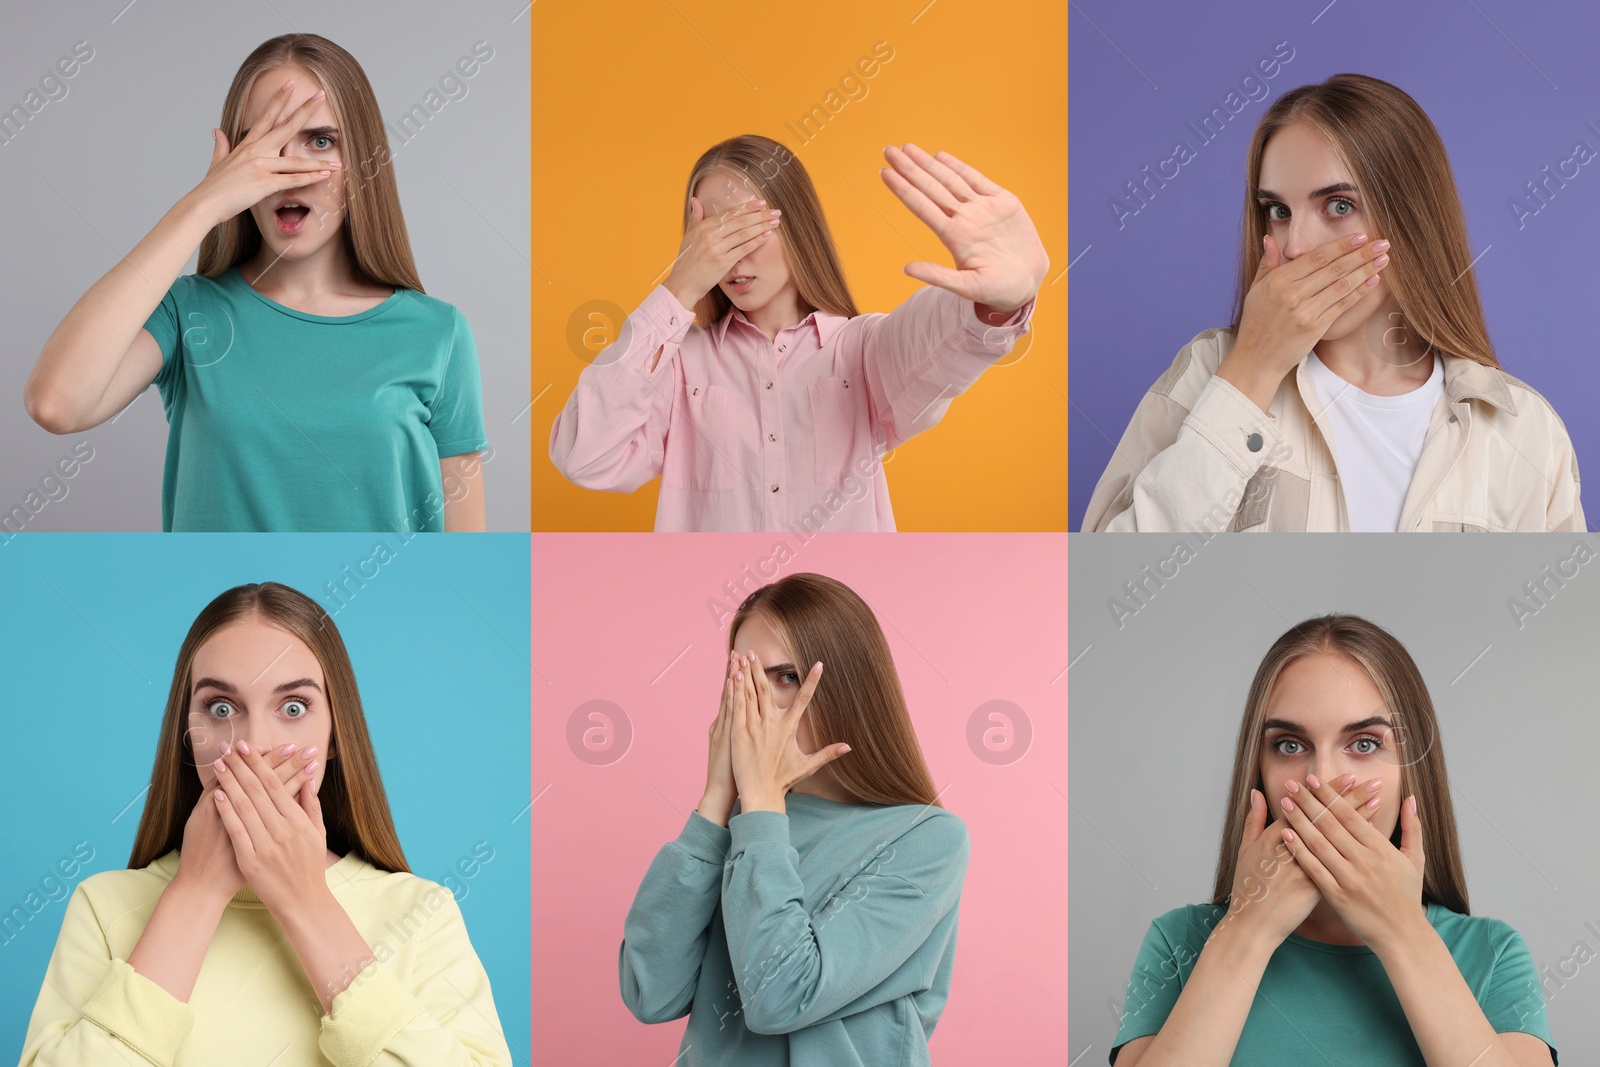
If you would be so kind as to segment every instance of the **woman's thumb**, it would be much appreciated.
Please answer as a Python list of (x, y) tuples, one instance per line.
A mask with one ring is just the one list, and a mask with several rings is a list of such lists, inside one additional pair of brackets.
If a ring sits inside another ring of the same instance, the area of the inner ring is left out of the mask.
[(1264, 799), (1255, 788), (1251, 788), (1249, 798), (1249, 810), (1246, 818), (1243, 841), (1243, 846), (1249, 846), (1259, 837), (1264, 830), (1266, 823), (1266, 804)]
[(228, 143), (225, 133), (219, 128), (213, 128), (213, 163), (227, 156), (229, 150)]
[(1282, 259), (1281, 250), (1273, 237), (1269, 234), (1263, 236), (1263, 253), (1258, 268), (1258, 277), (1281, 265)]

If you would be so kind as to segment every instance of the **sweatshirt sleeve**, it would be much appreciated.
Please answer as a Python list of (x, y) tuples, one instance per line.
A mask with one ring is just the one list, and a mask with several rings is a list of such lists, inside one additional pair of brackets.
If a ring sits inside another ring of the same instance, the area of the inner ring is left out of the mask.
[(1219, 532), (1228, 528), (1244, 498), (1249, 481), (1269, 459), (1281, 460), (1289, 448), (1275, 419), (1215, 372), (1196, 350), (1210, 342), (1213, 330), (1186, 344), (1167, 371), (1142, 398), (1092, 496), (1081, 528), (1087, 532), (1120, 531)]
[(709, 931), (717, 906), (731, 831), (703, 817), (692, 811), (679, 837), (660, 848), (645, 875), (624, 923), (624, 938), (619, 951), (619, 976), (622, 998), (634, 1016), (645, 1023), (665, 1022), (688, 1015), (696, 992), (701, 967), (709, 941)]
[(81, 883), (71, 895), (25, 1038), (19, 1067), (98, 1067), (105, 1064), (148, 1064), (170, 1067), (195, 1021), (189, 1006), (134, 970), (125, 960), (113, 958), (94, 907)]
[[(582, 371), (572, 394), (552, 425), (549, 444), (550, 461), (571, 481), (586, 488), (630, 493), (661, 473), (673, 399), (677, 353), (692, 324), (694, 312), (683, 307), (664, 286), (657, 286), (625, 321), (616, 339), (596, 355), (591, 365)], [(651, 362), (659, 349), (662, 354), (652, 369)]]
[(964, 392), (986, 370), (1010, 351), (1019, 337), (1028, 331), (1035, 300), (1017, 309), (1003, 325), (991, 326), (978, 319), (974, 303), (936, 286), (926, 286), (918, 290), (891, 313), (866, 316), (861, 336), (863, 364), (872, 419), (879, 435), (891, 449), (938, 423), (954, 398)]
[(904, 973), (900, 982), (888, 981), (920, 950), (946, 915), (957, 907), (971, 847), (962, 821), (941, 811), (890, 840), (833, 895), (807, 913), (796, 851), (790, 843), (788, 815), (770, 810), (738, 814), (730, 821), (731, 847), (722, 886), (723, 920), (746, 1025), (756, 1033), (783, 1034), (863, 1011), (924, 987), (924, 975)]
[(322, 1017), (319, 1048), (335, 1067), (407, 1067), (424, 1063), (432, 1067), (512, 1067), (511, 1054), (496, 1012), (488, 977), (472, 946), (458, 904), (449, 890), (434, 886), (442, 901), (423, 925), (422, 941), (410, 975), (404, 981), (381, 962), (370, 963), (333, 1002), (331, 1011)]

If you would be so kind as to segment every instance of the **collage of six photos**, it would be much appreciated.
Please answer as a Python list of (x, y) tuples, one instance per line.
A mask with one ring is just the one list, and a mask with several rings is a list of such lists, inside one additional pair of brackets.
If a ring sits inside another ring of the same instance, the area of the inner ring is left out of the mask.
[(0, 895), (1, 1025), (21, 1067), (491, 1065), (1325, 1064), (1526, 1067), (1600, 1055), (1600, 865), (1589, 854), (1600, 597), (1579, 469), (1600, 469), (1600, 423), (1586, 416), (1581, 309), (1593, 293), (1600, 79), (1584, 49), (1600, 18), (1578, 2), (1541, 3), (1534, 24), (1506, 0), (1427, 11), (1345, 2), (816, 3), (755, 9), (723, 2), (157, 5), (117, 0), (0, 15), (0, 170), (17, 206), (6, 251), (15, 355), (0, 372), (0, 575), (20, 758), (7, 794)]

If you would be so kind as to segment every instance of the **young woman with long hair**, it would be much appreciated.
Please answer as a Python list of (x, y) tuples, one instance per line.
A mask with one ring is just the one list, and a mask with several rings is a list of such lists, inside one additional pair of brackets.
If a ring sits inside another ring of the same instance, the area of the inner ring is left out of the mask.
[(1344, 73), (1285, 93), (1262, 117), (1249, 147), (1241, 258), (1232, 324), (1196, 335), (1142, 399), (1088, 505), (1084, 530), (1281, 531), (1584, 531), (1577, 462), (1564, 425), (1540, 393), (1504, 372), (1490, 341), (1472, 268), (1475, 260), (1443, 141), (1424, 111), (1400, 88), (1369, 76)]
[(618, 963), (623, 1000), (641, 1022), (664, 1022), (689, 1015), (678, 1062), (688, 1067), (716, 1063), (907, 1067), (928, 1062), (927, 1041), (947, 1001), (953, 964), (959, 900), (970, 851), (965, 823), (941, 807), (918, 743), (886, 642), (871, 609), (848, 587), (820, 575), (799, 573), (763, 587), (746, 598), (730, 622), (730, 651), (719, 711), (711, 725), (706, 789), (679, 836), (660, 850), (646, 873), (625, 923)]
[[(471, 330), (457, 308), (423, 293), (406, 231), (382, 115), (365, 73), (350, 53), (318, 35), (294, 33), (267, 40), (245, 59), (228, 90), (208, 172), (125, 257), (80, 298), (48, 339), (24, 390), (29, 415), (54, 434), (78, 433), (113, 418), (154, 382), (170, 423), (162, 495), (162, 529), (266, 531), (346, 530), (399, 532), (484, 529), (480, 452), (487, 448), (477, 354)], [(198, 273), (178, 276), (198, 244)]]
[(955, 268), (917, 261), (904, 272), (928, 284), (891, 313), (858, 314), (812, 181), (798, 158), (770, 138), (747, 134), (714, 145), (695, 162), (683, 196), (683, 243), (671, 269), (584, 372), (550, 432), (550, 457), (567, 478), (586, 488), (630, 492), (660, 475), (656, 531), (717, 530), (893, 531), (895, 527), (881, 461), (884, 453), (939, 422), (956, 398), (1025, 333), (1049, 259), (1020, 200), (947, 151), (931, 155), (914, 145), (885, 148), (884, 182), (951, 252)]
[(1279, 637), (1260, 663), (1249, 691), (1239, 732), (1211, 902), (1174, 909), (1154, 920), (1138, 952), (1110, 1062), (1120, 1067), (1337, 1063), (1549, 1067), (1556, 1059), (1535, 963), (1521, 935), (1504, 921), (1470, 914), (1438, 719), (1419, 669), (1397, 638), (1367, 620), (1347, 614), (1308, 618)]
[(275, 1066), (415, 1064), (466, 1067), (512, 1064), (487, 979), (451, 892), (410, 872), (392, 821), (347, 650), (331, 619), (308, 596), (272, 582), (235, 587), (216, 597), (195, 619), (178, 653), (143, 812), (127, 868), (85, 878), (70, 900), (26, 1036), (20, 1067), (91, 1067), (134, 1061), (164, 1066), (271, 1061)]

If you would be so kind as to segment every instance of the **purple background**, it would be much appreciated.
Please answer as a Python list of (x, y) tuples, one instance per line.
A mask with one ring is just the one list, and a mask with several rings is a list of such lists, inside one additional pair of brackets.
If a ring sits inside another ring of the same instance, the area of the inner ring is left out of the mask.
[[(1070, 22), (1071, 265), (1070, 474), (1071, 529), (1080, 528), (1090, 496), (1141, 396), (1196, 333), (1229, 323), (1238, 258), (1245, 155), (1255, 124), (1284, 91), (1342, 72), (1363, 73), (1395, 83), (1420, 103), (1442, 135), (1463, 202), (1471, 244), (1477, 275), (1491, 339), (1506, 371), (1543, 393), (1563, 418), (1590, 486), (1583, 496), (1591, 530), (1600, 519), (1600, 428), (1589, 413), (1600, 388), (1600, 348), (1589, 325), (1597, 298), (1597, 239), (1600, 235), (1600, 156), (1587, 163), (1520, 229), (1509, 204), (1515, 196), (1537, 206), (1524, 187), (1571, 156), (1578, 140), (1599, 154), (1600, 86), (1600, 14), (1592, 3), (1518, 3), (1502, 0), (1417, 5), (1351, 0), (1274, 3), (1231, 0), (1194, 4), (1140, 0), (1076, 0)], [(1188, 127), (1224, 99), (1283, 40), (1295, 54), (1212, 141), (1204, 145)], [(1150, 165), (1152, 174), (1181, 139), (1197, 154), (1120, 229), (1109, 203)]]

